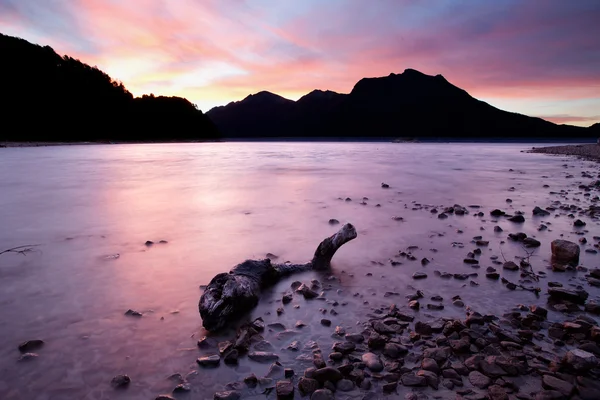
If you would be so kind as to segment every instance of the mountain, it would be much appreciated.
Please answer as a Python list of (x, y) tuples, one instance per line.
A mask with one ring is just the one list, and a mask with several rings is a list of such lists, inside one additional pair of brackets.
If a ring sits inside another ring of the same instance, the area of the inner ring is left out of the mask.
[[(590, 136), (590, 132), (583, 128), (565, 125), (557, 125), (542, 119), (504, 111), (474, 98), (465, 91), (451, 84), (441, 75), (431, 76), (412, 69), (407, 69), (402, 73), (382, 77), (361, 79), (348, 94), (316, 90), (294, 102), (268, 92), (262, 92), (239, 101), (206, 112), (226, 138), (314, 137), (352, 137), (371, 138), (383, 137), (460, 138), (483, 139), (524, 138), (540, 139)], [(250, 100), (259, 95), (264, 100), (260, 102)]]
[(589, 129), (588, 130), (594, 131), (596, 135), (600, 134), (600, 123), (596, 123), (587, 128)]
[(2, 82), (0, 113), (3, 126), (0, 130), (0, 141), (95, 141), (99, 140), (134, 141), (200, 140), (218, 138), (218, 131), (210, 119), (187, 100), (182, 98), (146, 95), (136, 99), (124, 86), (97, 68), (88, 65), (68, 56), (60, 56), (51, 47), (32, 44), (25, 40), (0, 34), (0, 52), (3, 60), (0, 64), (0, 75)]

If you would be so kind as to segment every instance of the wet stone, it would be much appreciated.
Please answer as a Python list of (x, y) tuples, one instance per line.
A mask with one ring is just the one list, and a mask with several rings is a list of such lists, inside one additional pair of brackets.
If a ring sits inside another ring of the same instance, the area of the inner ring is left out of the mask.
[(492, 380), (478, 371), (471, 371), (469, 374), (469, 380), (473, 386), (474, 386), (480, 389), (485, 389), (491, 384)]
[(277, 354), (269, 352), (259, 351), (253, 351), (248, 354), (248, 358), (254, 361), (263, 363), (265, 362), (269, 362), (278, 360), (279, 356)]
[(319, 382), (316, 380), (311, 378), (303, 377), (298, 381), (298, 388), (302, 394), (306, 395), (310, 395), (311, 394), (319, 388)]
[(121, 388), (127, 386), (131, 381), (130, 377), (127, 375), (116, 375), (116, 376), (112, 378), (111, 383), (112, 386), (116, 388)]
[(199, 365), (203, 367), (215, 367), (219, 365), (220, 363), (220, 356), (215, 354), (216, 355), (210, 355), (202, 357), (201, 357), (196, 360)]
[(18, 350), (23, 353), (31, 352), (36, 350), (42, 347), (46, 343), (42, 340), (36, 339), (32, 340), (29, 340), (22, 343), (18, 346)]
[(565, 396), (569, 397), (572, 393), (574, 389), (574, 385), (570, 383), (550, 375), (544, 375), (542, 379), (542, 385), (545, 389), (558, 391)]
[(333, 392), (327, 389), (319, 389), (314, 392), (311, 397), (310, 400), (334, 400), (334, 397)]
[(238, 400), (241, 398), (241, 394), (239, 392), (235, 391), (222, 391), (220, 392), (216, 392), (214, 395), (214, 400)]
[(276, 384), (276, 394), (278, 399), (286, 400), (291, 399), (294, 397), (294, 386), (292, 382), (288, 381), (278, 381)]

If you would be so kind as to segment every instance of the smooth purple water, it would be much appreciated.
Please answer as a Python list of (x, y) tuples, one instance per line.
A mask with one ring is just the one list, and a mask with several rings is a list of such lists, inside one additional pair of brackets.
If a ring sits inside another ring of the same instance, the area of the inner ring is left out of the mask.
[[(264, 374), (268, 367), (242, 358), (239, 366), (200, 371), (194, 360), (201, 354), (195, 343), (204, 334), (197, 308), (201, 285), (247, 258), (263, 258), (268, 251), (293, 262), (308, 261), (320, 241), (340, 228), (327, 224), (330, 217), (355, 224), (360, 236), (343, 247), (334, 258), (333, 274), (339, 279), (326, 281), (327, 275), (311, 273), (288, 278), (266, 294), (252, 316), (263, 316), (267, 322), (280, 321), (292, 327), (297, 319), (308, 323), (294, 338), (278, 341), (271, 332), (264, 335), (279, 350), (293, 341), (317, 340), (326, 356), (335, 324), (357, 333), (371, 308), (395, 302), (404, 307), (406, 294), (422, 288), (428, 298), (437, 293), (445, 298), (444, 316), (464, 316), (464, 310), (453, 307), (448, 299), (459, 293), (467, 305), (483, 313), (502, 313), (519, 303), (546, 302), (525, 291), (511, 291), (484, 276), (490, 255), (501, 255), (499, 242), (510, 232), (523, 231), (543, 241), (532, 261), (536, 269), (546, 270), (550, 241), (559, 237), (576, 241), (571, 219), (550, 217), (552, 231), (536, 232), (541, 219), (530, 217), (534, 205), (546, 206), (559, 197), (547, 193), (591, 181), (580, 177), (583, 170), (598, 174), (595, 163), (521, 152), (528, 144), (286, 143), (211, 143), (193, 144), (104, 145), (0, 149), (0, 250), (26, 244), (39, 244), (31, 254), (0, 254), (0, 399), (149, 399), (172, 390), (175, 384), (165, 378), (172, 374), (199, 371), (190, 377), (193, 393), (176, 396), (188, 399), (212, 398), (213, 392), (249, 373)], [(295, 279), (307, 282), (314, 277), (333, 286), (326, 298), (349, 304), (338, 308), (331, 328), (321, 327), (319, 307), (332, 308), (323, 302), (296, 298), (281, 317), (274, 315), (282, 294)], [(491, 242), (483, 254), (478, 287), (469, 287), (468, 282), (435, 278), (433, 271), (474, 272), (461, 261), (474, 246), (469, 241), (478, 234)], [(452, 217), (442, 221), (426, 209), (412, 210), (415, 203), (440, 207), (452, 205), (480, 205), (485, 216)], [(433, 260), (426, 268), (416, 261), (393, 267), (387, 261), (412, 244), (420, 247), (413, 254)], [(47, 342), (35, 360), (18, 363), (20, 341), (39, 338)], [(489, 210), (524, 211), (528, 221), (518, 228), (508, 221), (490, 222)], [(300, 353), (281, 352), (281, 362), (300, 373), (311, 364), (294, 360)], [(113, 375), (126, 372), (133, 380), (127, 391), (116, 391), (109, 385)], [(518, 244), (506, 243), (501, 248), (507, 260), (524, 253)], [(597, 267), (597, 255), (582, 253), (582, 265)], [(129, 308), (145, 312), (142, 318), (125, 317), (124, 312)], [(429, 278), (415, 282), (410, 276), (416, 271), (427, 271)], [(589, 237), (600, 234), (597, 222), (588, 221)], [(144, 242), (163, 239), (169, 243), (145, 247)], [(504, 233), (493, 233), (493, 225), (503, 226)], [(453, 241), (463, 241), (465, 248), (451, 247)], [(400, 296), (384, 297), (386, 291), (399, 292)], [(567, 282), (571, 275), (550, 278)], [(436, 311), (421, 311), (423, 319)], [(347, 398), (361, 397), (356, 390)], [(382, 181), (392, 186), (382, 190)], [(391, 219), (402, 215), (404, 222)]]

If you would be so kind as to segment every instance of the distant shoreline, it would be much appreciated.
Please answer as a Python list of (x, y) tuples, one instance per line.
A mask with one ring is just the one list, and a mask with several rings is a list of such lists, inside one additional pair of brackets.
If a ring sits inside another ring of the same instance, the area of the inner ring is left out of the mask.
[(600, 161), (600, 144), (579, 144), (575, 145), (553, 146), (548, 147), (534, 148), (527, 152), (534, 153), (538, 153), (556, 155), (563, 155), (576, 156), (585, 159), (596, 161)]
[[(45, 147), (55, 146), (108, 145), (135, 144), (174, 144), (197, 143), (249, 143), (272, 142), (311, 142), (318, 143), (331, 142), (338, 143), (361, 142), (368, 142), (398, 144), (429, 143), (512, 143), (534, 143), (542, 145), (547, 144), (568, 143), (568, 145), (536, 148), (528, 152), (585, 156), (600, 160), (600, 145), (592, 144), (589, 139), (550, 140), (529, 139), (525, 138), (520, 140), (510, 139), (494, 139), (450, 138), (427, 138), (404, 140), (402, 138), (376, 137), (371, 138), (347, 137), (300, 138), (296, 137), (279, 137), (277, 138), (226, 138), (219, 140), (173, 141), (149, 141), (127, 142), (123, 141), (81, 142), (0, 142), (0, 148)], [(580, 146), (591, 146), (594, 151), (589, 154), (581, 154)], [(579, 150), (569, 150), (575, 146)]]

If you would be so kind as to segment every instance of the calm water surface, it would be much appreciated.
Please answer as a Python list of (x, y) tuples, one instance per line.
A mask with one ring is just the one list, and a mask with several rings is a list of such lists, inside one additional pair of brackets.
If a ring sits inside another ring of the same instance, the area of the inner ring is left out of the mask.
[[(254, 316), (263, 316), (267, 322), (281, 321), (290, 327), (299, 319), (308, 324), (293, 337), (278, 340), (272, 332), (264, 333), (278, 351), (294, 340), (316, 340), (327, 356), (335, 324), (357, 333), (372, 307), (406, 304), (405, 295), (422, 288), (428, 297), (438, 293), (446, 299), (442, 316), (464, 316), (464, 310), (454, 308), (448, 300), (459, 293), (466, 304), (483, 313), (502, 313), (519, 303), (530, 304), (537, 299), (529, 292), (513, 291), (483, 277), (490, 255), (500, 255), (500, 243), (508, 232), (522, 231), (535, 236), (544, 244), (532, 259), (535, 268), (544, 270), (549, 254), (549, 242), (561, 235), (576, 241), (569, 218), (551, 218), (551, 231), (536, 232), (541, 219), (530, 218), (533, 206), (547, 206), (558, 197), (548, 193), (592, 180), (580, 178), (582, 170), (597, 173), (594, 163), (519, 152), (531, 146), (521, 144), (265, 143), (215, 143), (199, 144), (80, 146), (0, 149), (0, 250), (26, 244), (39, 244), (34, 253), (0, 255), (0, 399), (152, 399), (176, 386), (166, 378), (176, 372), (189, 375), (193, 392), (176, 396), (185, 399), (211, 399), (213, 392), (251, 372), (264, 375), (269, 367), (242, 358), (238, 367), (223, 366), (213, 370), (199, 370), (194, 360), (201, 354), (195, 343), (204, 334), (197, 308), (202, 284), (247, 258), (262, 258), (270, 251), (284, 261), (302, 262), (310, 259), (319, 241), (338, 230), (327, 223), (330, 218), (355, 224), (360, 237), (344, 246), (334, 258), (333, 277), (311, 273), (292, 277), (266, 293)], [(280, 318), (274, 314), (282, 294), (293, 280), (308, 281), (314, 277), (331, 286), (326, 298), (341, 302), (331, 328), (320, 326), (320, 308), (334, 308), (324, 302), (296, 298)], [(474, 272), (462, 262), (476, 234), (491, 242), (482, 256), (479, 286), (471, 287), (463, 281), (438, 279), (432, 271)], [(441, 207), (456, 204), (481, 206), (486, 216), (452, 216), (444, 221), (417, 204)], [(19, 363), (18, 343), (36, 337), (47, 342), (35, 360)], [(524, 210), (528, 221), (518, 228), (507, 221), (490, 221), (490, 209)], [(413, 254), (433, 261), (423, 268), (418, 261), (392, 267), (388, 261), (412, 244), (420, 247)], [(300, 373), (312, 363), (295, 360), (300, 354), (281, 350), (281, 362)], [(109, 385), (112, 376), (126, 372), (133, 380), (126, 391), (116, 391)], [(506, 242), (501, 250), (508, 260), (524, 253), (518, 245)], [(595, 267), (596, 255), (582, 254), (582, 264)], [(411, 275), (416, 271), (427, 271), (429, 278), (413, 282)], [(125, 317), (124, 312), (131, 308), (145, 313), (142, 318)], [(600, 234), (597, 223), (588, 221), (589, 236)], [(418, 318), (433, 318), (436, 312), (421, 311)], [(493, 225), (503, 226), (505, 233), (493, 233)], [(145, 247), (146, 240), (169, 242)], [(451, 246), (456, 240), (465, 243), (465, 248)], [(400, 295), (386, 298), (384, 292), (394, 292)], [(363, 396), (355, 390), (348, 398)], [(551, 279), (568, 281), (569, 275)], [(383, 181), (391, 188), (380, 188)]]

